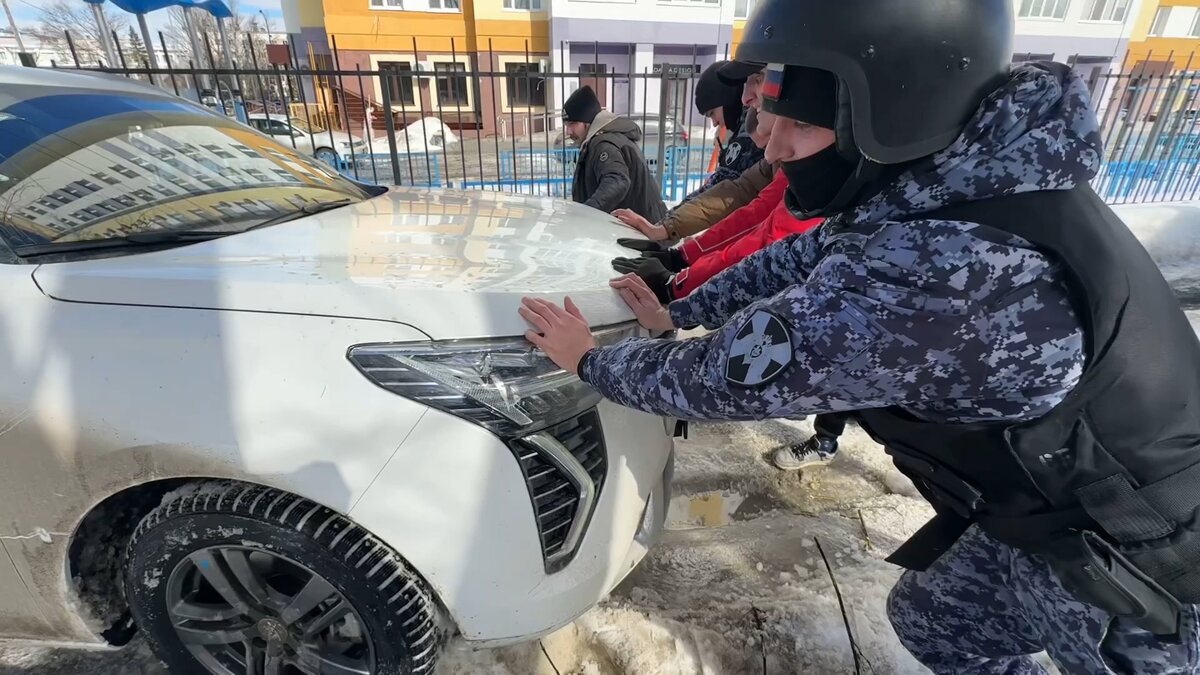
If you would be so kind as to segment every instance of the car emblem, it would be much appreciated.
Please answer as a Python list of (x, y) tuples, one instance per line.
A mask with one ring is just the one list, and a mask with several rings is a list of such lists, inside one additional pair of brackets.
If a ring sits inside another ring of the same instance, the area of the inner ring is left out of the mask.
[(791, 333), (786, 324), (774, 314), (760, 309), (750, 317), (738, 332), (730, 348), (725, 369), (725, 377), (731, 383), (747, 387), (761, 386), (773, 380), (794, 360)]

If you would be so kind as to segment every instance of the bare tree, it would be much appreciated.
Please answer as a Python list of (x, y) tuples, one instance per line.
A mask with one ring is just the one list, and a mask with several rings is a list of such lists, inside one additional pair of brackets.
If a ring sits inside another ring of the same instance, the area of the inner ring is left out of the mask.
[[(260, 68), (266, 68), (266, 40), (260, 23), (255, 15), (242, 15), (236, 2), (229, 2), (229, 7), (233, 16), (225, 20), (226, 32), (230, 45), (231, 57), (239, 69), (250, 70), (257, 63)], [(220, 38), (216, 19), (208, 13), (194, 9), (191, 13), (191, 21), (201, 53), (198, 57), (192, 57), (196, 68), (223, 67)], [(259, 78), (252, 75), (239, 78), (225, 78), (230, 89), (240, 90), (247, 99), (258, 102), (263, 96), (274, 99), (279, 97), (278, 84), (273, 78)], [(180, 7), (168, 8), (168, 21), (163, 33), (165, 39), (173, 49), (183, 53), (191, 54), (191, 43), (184, 12)], [(216, 64), (209, 64), (210, 53)]]
[[(265, 62), (265, 40), (261, 39), (259, 25), (253, 15), (245, 16), (240, 13), (237, 2), (228, 2), (228, 6), (233, 16), (225, 20), (232, 57), (243, 68), (251, 67), (250, 49), (255, 49), (255, 56), (260, 63)], [(194, 9), (191, 13), (192, 24), (199, 42), (203, 64), (197, 62), (196, 67), (208, 67), (207, 62), (209, 50), (220, 68), (221, 62), (220, 42), (216, 18), (204, 11)], [(183, 9), (178, 7), (170, 7), (168, 11), (168, 22), (163, 35), (173, 48), (183, 51), (190, 51), (190, 37)], [(253, 47), (247, 44), (248, 35), (255, 41)]]
[(149, 60), (146, 47), (141, 36), (137, 30), (131, 26), (128, 30), (127, 37), (128, 46), (126, 53), (126, 57), (129, 63), (133, 67), (149, 67)]
[[(66, 32), (70, 32), (78, 57), (82, 62), (93, 65), (104, 56), (100, 39), (100, 30), (96, 22), (91, 9), (86, 3), (63, 0), (53, 0), (39, 10), (39, 24), (32, 32), (36, 37), (65, 51), (67, 47)], [(130, 26), (127, 16), (110, 10), (108, 5), (100, 5), (110, 29), (119, 35), (124, 33)]]

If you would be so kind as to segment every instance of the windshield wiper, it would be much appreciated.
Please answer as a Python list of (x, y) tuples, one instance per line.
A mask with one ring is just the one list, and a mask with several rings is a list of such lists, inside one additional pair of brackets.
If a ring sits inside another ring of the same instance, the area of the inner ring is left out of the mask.
[(13, 252), (18, 256), (27, 257), (84, 251), (125, 248), (181, 243), (191, 243), (211, 240), (237, 233), (237, 231), (189, 230), (165, 230), (134, 233), (122, 236), (97, 239), (24, 245), (14, 247)]
[(308, 203), (293, 212), (284, 213), (267, 219), (246, 228), (241, 231), (247, 231), (262, 228), (292, 220), (303, 216), (312, 215), (345, 206), (351, 204), (353, 200), (347, 198), (322, 202)]
[(311, 215), (351, 204), (352, 199), (340, 199), (324, 202), (309, 203), (295, 211), (275, 216), (241, 229), (233, 230), (167, 230), (140, 232), (114, 237), (86, 240), (32, 244), (14, 247), (12, 252), (21, 257), (33, 257), (74, 252), (203, 242), (280, 223), (307, 215)]

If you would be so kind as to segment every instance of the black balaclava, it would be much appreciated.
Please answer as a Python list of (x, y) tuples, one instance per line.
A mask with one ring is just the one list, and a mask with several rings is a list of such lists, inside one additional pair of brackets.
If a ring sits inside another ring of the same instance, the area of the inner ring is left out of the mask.
[(699, 113), (703, 115), (716, 108), (722, 108), (726, 128), (732, 133), (736, 133), (743, 113), (743, 106), (741, 100), (742, 86), (724, 82), (717, 73), (728, 61), (717, 61), (703, 71), (695, 86), (695, 105)]
[(788, 180), (788, 191), (789, 207), (794, 207), (794, 211), (805, 214), (820, 212), (832, 203), (852, 176), (857, 164), (846, 159), (837, 149), (835, 143), (807, 158), (780, 163), (781, 169)]
[[(774, 73), (769, 69), (763, 84), (762, 95), (772, 99), (772, 107), (779, 118), (775, 124), (786, 124), (793, 120), (831, 130), (835, 128), (837, 105), (837, 80), (831, 72), (816, 69), (788, 66), (785, 78), (782, 73)], [(807, 158), (780, 163), (781, 169), (788, 178), (788, 206), (794, 212), (802, 215), (819, 214), (832, 204), (844, 187), (848, 185), (860, 162), (846, 157), (837, 148), (836, 142)]]

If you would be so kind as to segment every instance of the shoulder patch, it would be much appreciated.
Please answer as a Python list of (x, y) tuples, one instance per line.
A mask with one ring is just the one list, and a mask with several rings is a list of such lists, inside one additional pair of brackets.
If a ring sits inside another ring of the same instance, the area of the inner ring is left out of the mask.
[(725, 163), (728, 165), (733, 164), (739, 157), (742, 151), (740, 143), (736, 142), (732, 142), (728, 147), (726, 153), (726, 159)]
[(603, 162), (608, 160), (609, 155), (607, 151), (602, 151), (598, 157), (599, 161)]
[(784, 371), (794, 358), (791, 332), (782, 319), (767, 310), (759, 310), (749, 317), (738, 332), (730, 348), (725, 368), (725, 378), (732, 384), (747, 387), (755, 387), (769, 383)]

